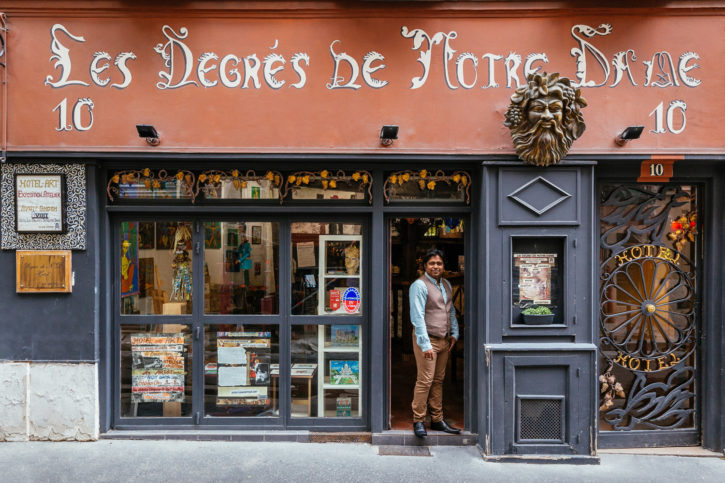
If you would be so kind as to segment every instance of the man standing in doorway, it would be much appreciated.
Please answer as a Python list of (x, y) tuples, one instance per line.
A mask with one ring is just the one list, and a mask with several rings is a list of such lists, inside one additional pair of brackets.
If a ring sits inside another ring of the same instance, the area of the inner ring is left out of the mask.
[(417, 378), (412, 405), (415, 436), (427, 437), (424, 421), (429, 408), (431, 417), (431, 429), (459, 435), (460, 430), (450, 426), (444, 421), (442, 408), (443, 390), (442, 386), (449, 354), (458, 339), (459, 331), (452, 299), (452, 289), (450, 283), (442, 277), (444, 269), (443, 253), (436, 249), (431, 249), (423, 256), (424, 274), (419, 279), (412, 283), (409, 292), (411, 321), (414, 327), (414, 341), (413, 346), (417, 367)]

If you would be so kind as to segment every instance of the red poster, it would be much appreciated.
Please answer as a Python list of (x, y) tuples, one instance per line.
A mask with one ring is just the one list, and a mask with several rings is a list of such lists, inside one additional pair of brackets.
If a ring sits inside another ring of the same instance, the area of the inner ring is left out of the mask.
[(340, 291), (336, 289), (329, 290), (329, 304), (331, 311), (335, 311), (339, 310), (341, 306), (341, 302)]

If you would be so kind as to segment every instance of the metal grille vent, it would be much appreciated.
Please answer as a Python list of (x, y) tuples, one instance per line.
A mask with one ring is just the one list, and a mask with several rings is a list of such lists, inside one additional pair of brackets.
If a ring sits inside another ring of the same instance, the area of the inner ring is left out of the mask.
[(561, 419), (562, 399), (520, 399), (519, 424), (519, 440), (562, 440), (562, 423)]

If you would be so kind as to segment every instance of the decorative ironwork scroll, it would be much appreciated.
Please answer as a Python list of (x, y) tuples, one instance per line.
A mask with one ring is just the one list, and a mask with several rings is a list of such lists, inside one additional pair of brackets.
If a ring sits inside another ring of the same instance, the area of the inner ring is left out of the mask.
[(665, 382), (646, 382), (647, 378), (642, 374), (637, 374), (630, 390), (630, 394), (623, 407), (610, 410), (603, 415), (604, 420), (613, 426), (615, 430), (631, 430), (638, 426), (650, 429), (671, 429), (678, 428), (691, 423), (694, 412), (694, 399), (695, 395), (692, 389), (694, 385), (695, 371), (694, 367), (678, 366), (670, 374)]
[(690, 186), (645, 185), (604, 186), (601, 205), (600, 328), (599, 349), (605, 371), (599, 377), (601, 391), (600, 416), (613, 430), (620, 431), (683, 428), (694, 428), (695, 388), (695, 363), (698, 337), (697, 290), (697, 233), (696, 188)]
[(282, 203), (283, 196), (280, 188), (283, 180), (281, 173), (274, 171), (266, 171), (265, 174), (258, 174), (253, 170), (242, 171), (235, 169), (231, 171), (210, 170), (199, 174), (194, 192), (196, 198), (202, 191), (207, 198), (214, 198), (224, 183), (229, 183), (233, 186), (235, 190), (242, 190), (247, 188), (248, 183), (256, 183), (265, 182), (277, 189), (280, 203)]
[[(193, 189), (195, 182), (195, 176), (193, 172), (186, 170), (180, 170), (174, 174), (169, 173), (163, 169), (156, 171), (147, 168), (139, 170), (128, 170), (115, 172), (110, 178), (107, 184), (107, 194), (111, 203), (115, 200), (114, 195), (117, 197), (122, 196), (122, 185), (134, 186), (145, 189), (149, 193), (153, 194), (157, 190), (162, 191), (167, 183), (172, 182), (178, 187), (183, 198), (190, 198), (194, 203), (195, 199), (195, 193)], [(142, 198), (145, 197), (138, 193), (134, 197)]]
[(285, 183), (282, 198), (286, 198), (289, 193), (307, 188), (316, 188), (324, 191), (337, 189), (343, 187), (337, 185), (342, 185), (350, 187), (358, 186), (360, 191), (366, 189), (369, 204), (372, 204), (372, 175), (367, 171), (361, 170), (355, 171), (351, 174), (346, 174), (345, 171), (339, 170), (333, 171), (324, 170), (316, 172), (306, 171), (299, 171), (289, 175)]
[(438, 170), (433, 172), (424, 169), (419, 171), (408, 170), (395, 172), (389, 175), (384, 184), (384, 198), (386, 203), (390, 202), (392, 188), (396, 186), (403, 187), (409, 184), (417, 185), (421, 192), (429, 191), (433, 193), (442, 183), (450, 187), (455, 187), (457, 191), (465, 194), (465, 200), (466, 204), (470, 204), (470, 187), (471, 177), (469, 173), (465, 171), (457, 171), (447, 174), (442, 170)]

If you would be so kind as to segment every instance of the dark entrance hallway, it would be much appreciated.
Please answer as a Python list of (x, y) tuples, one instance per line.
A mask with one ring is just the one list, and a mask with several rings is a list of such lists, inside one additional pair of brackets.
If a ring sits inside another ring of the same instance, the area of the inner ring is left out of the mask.
[(465, 322), (464, 291), (464, 223), (460, 217), (439, 217), (434, 218), (393, 218), (390, 225), (390, 295), (390, 429), (410, 429), (412, 425), (411, 403), (416, 379), (416, 364), (413, 352), (413, 327), (410, 321), (408, 292), (411, 283), (423, 274), (422, 257), (428, 249), (436, 248), (444, 252), (445, 272), (444, 277), (450, 282), (453, 290), (453, 300), (459, 325), (460, 338), (450, 355), (444, 385), (444, 412), (446, 420), (454, 426), (464, 428), (464, 344), (463, 337)]

